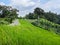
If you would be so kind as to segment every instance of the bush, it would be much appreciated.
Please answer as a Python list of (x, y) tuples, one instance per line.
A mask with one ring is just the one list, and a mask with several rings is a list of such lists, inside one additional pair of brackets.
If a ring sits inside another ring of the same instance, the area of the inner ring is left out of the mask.
[(60, 25), (53, 23), (45, 19), (42, 19), (42, 17), (39, 21), (39, 25), (37, 21), (31, 23), (36, 26), (44, 29), (50, 31), (52, 31), (58, 34), (59, 32), (60, 34)]
[(13, 23), (11, 22), (15, 19), (11, 18), (6, 18), (5, 21), (9, 22), (7, 23)]
[(0, 25), (4, 24), (8, 25), (6, 24), (10, 24), (6, 21), (0, 21)]

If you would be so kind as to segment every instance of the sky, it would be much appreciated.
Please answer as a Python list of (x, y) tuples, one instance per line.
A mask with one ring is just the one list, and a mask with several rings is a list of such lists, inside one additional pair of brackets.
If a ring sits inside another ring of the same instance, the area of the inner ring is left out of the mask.
[(36, 7), (39, 7), (45, 10), (46, 12), (51, 11), (55, 13), (56, 13), (60, 14), (60, 0), (0, 0), (0, 5), (4, 5), (11, 6), (18, 9), (19, 11), (19, 16), (24, 16), (30, 12), (33, 12)]

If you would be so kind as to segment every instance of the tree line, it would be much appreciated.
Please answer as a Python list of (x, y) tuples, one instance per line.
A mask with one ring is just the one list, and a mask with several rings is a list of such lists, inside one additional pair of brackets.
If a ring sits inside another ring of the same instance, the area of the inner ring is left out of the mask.
[(46, 12), (42, 9), (38, 7), (36, 8), (35, 8), (33, 13), (30, 13), (25, 16), (26, 19), (36, 19), (43, 18), (48, 20), (52, 22), (60, 24), (60, 14), (54, 13), (50, 11), (48, 12)]

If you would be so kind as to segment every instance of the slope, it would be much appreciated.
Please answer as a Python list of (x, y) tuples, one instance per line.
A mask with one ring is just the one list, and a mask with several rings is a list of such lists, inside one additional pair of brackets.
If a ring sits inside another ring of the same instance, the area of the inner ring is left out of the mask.
[(47, 30), (52, 32), (56, 32), (55, 33), (60, 35), (60, 25), (47, 20), (42, 18), (40, 18), (39, 21), (35, 20), (34, 21), (32, 20), (29, 21), (31, 22), (32, 21), (32, 24), (36, 26)]
[(59, 36), (54, 33), (49, 32), (46, 30), (33, 26), (32, 24), (25, 20), (21, 19), (19, 20), (21, 25), (15, 26), (4, 25), (0, 25), (0, 45), (60, 45), (60, 36)]

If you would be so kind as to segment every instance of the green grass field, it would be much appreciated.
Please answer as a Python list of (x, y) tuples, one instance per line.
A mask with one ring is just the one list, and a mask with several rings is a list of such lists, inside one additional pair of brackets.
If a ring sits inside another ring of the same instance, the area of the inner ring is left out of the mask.
[(21, 19), (20, 21), (19, 19), (20, 25), (16, 26), (2, 25), (0, 25), (0, 45), (60, 45), (60, 36), (52, 32), (50, 32), (46, 30), (33, 26), (32, 24), (25, 20)]

